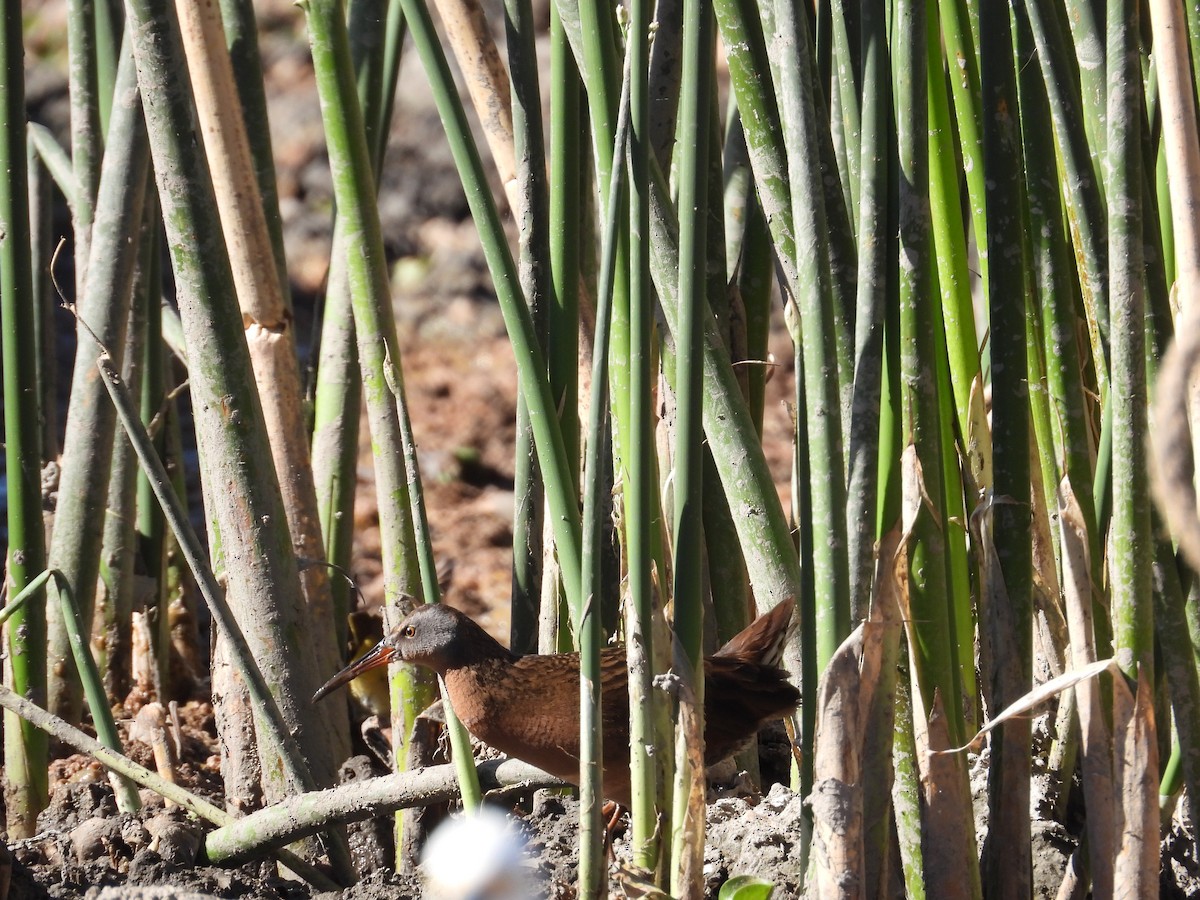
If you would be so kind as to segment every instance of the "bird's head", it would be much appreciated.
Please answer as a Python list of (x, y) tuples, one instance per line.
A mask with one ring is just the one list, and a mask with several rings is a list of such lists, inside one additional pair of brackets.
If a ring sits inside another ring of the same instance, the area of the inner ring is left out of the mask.
[(367, 671), (398, 661), (424, 666), (443, 676), (450, 669), (468, 665), (485, 658), (509, 655), (507, 651), (470, 619), (458, 611), (442, 604), (428, 604), (419, 607), (368, 652), (339, 672), (317, 691), (313, 698), (314, 702)]

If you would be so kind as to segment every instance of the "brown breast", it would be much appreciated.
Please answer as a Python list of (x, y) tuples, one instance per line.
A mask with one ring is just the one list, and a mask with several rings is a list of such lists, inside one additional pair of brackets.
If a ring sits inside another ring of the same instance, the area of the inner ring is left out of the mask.
[[(520, 758), (574, 784), (579, 780), (579, 671), (577, 654), (560, 654), (551, 656), (526, 656), (515, 661), (495, 660), (446, 672), (445, 680), (456, 714), (474, 736), (504, 753)], [(605, 797), (628, 804), (628, 692), (623, 648), (607, 648), (602, 656), (604, 740), (603, 745)]]

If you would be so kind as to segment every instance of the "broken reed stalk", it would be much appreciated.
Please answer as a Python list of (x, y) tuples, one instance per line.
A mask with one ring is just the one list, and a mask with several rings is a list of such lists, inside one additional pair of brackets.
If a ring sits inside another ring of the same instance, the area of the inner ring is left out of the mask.
[[(366, 820), (403, 809), (448, 802), (459, 797), (458, 772), (452, 763), (362, 780), (327, 790), (306, 793), (263, 809), (228, 824), (208, 835), (205, 844), (206, 857), (212, 862), (230, 864), (328, 828), (333, 824)], [(562, 781), (524, 762), (513, 759), (494, 759), (479, 763), (475, 776), (486, 791), (515, 787), (525, 792), (540, 788), (564, 786)]]
[[(229, 865), (269, 852), (320, 891), (336, 890), (340, 887), (320, 871), (281, 847), (341, 823), (365, 820), (404, 808), (445, 802), (458, 796), (454, 765), (444, 765), (362, 781), (332, 789), (307, 793), (240, 818), (150, 771), (1, 685), (0, 704), (37, 728), (97, 760), (101, 764), (219, 827), (205, 838), (205, 859), (214, 864)], [(518, 760), (499, 759), (480, 763), (478, 770), (481, 783), (489, 790), (516, 787), (530, 789), (563, 785), (559, 779)]]

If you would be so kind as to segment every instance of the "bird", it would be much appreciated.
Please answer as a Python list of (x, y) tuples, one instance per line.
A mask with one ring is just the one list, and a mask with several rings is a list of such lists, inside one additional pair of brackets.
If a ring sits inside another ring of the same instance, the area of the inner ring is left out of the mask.
[[(504, 753), (529, 763), (569, 783), (579, 783), (580, 662), (578, 653), (516, 655), (468, 617), (451, 607), (437, 603), (423, 605), (408, 615), (375, 647), (332, 677), (313, 697), (314, 703), (364, 673), (397, 660), (426, 667), (442, 677), (456, 716), (474, 737)], [(792, 626), (794, 599), (787, 599), (757, 618), (704, 661), (705, 763), (710, 766), (743, 749), (764, 724), (793, 714), (801, 696), (780, 664)], [(606, 646), (601, 652), (603, 796), (626, 807), (630, 806), (628, 673), (624, 646)]]

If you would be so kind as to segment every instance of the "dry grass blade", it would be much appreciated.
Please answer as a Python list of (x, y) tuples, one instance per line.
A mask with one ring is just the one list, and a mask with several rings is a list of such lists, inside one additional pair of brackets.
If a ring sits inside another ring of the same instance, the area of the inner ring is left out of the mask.
[(1005, 722), (1026, 714), (1059, 693), (1094, 678), (1106, 671), (1119, 672), (1115, 659), (1105, 659), (1090, 664), (1081, 669), (1072, 670), (1057, 678), (1052, 679), (1030, 691), (1011, 704), (979, 730), (970, 742), (959, 747), (929, 751), (935, 754), (949, 754), (960, 753), (973, 747), (983, 736)]
[[(1111, 863), (1114, 854), (1112, 821), (1114, 800), (1110, 749), (1110, 731), (1102, 706), (1100, 684), (1089, 679), (1078, 683), (1076, 690), (1081, 737), (1083, 790), (1088, 813), (1087, 823), (1093, 885), (1097, 896), (1110, 896), (1113, 884)], [(1064, 477), (1059, 485), (1059, 507), (1062, 544), (1062, 577), (1070, 637), (1071, 665), (1078, 671), (1095, 662), (1096, 658), (1092, 613), (1093, 590), (1088, 529), (1069, 477)]]
[(704, 886), (704, 832), (706, 817), (706, 787), (703, 751), (703, 723), (699, 716), (694, 691), (684, 682), (679, 692), (679, 699), (676, 742), (686, 756), (688, 777), (686, 788), (688, 793), (685, 820), (681, 826), (681, 841), (678, 850), (678, 873), (674, 893), (683, 897), (703, 896)]
[(864, 890), (868, 896), (884, 896), (891, 869), (893, 811), (891, 801), (895, 769), (893, 757), (897, 698), (897, 671), (899, 663), (902, 631), (899, 599), (907, 583), (907, 553), (902, 551), (902, 536), (898, 528), (885, 535), (880, 543), (877, 555), (874, 598), (864, 632), (862, 660), (860, 666), (860, 719), (863, 731), (860, 771), (864, 865)]
[(865, 623), (857, 628), (837, 650), (823, 674), (819, 687), (815, 738), (813, 791), (809, 799), (814, 817), (813, 859), (816, 871), (815, 896), (819, 898), (852, 898), (864, 896), (863, 823), (863, 789), (860, 778), (863, 731), (861, 698), (863, 689), (859, 667), (864, 648), (864, 630), (871, 623)]
[(1151, 679), (1140, 673), (1135, 697), (1124, 677), (1113, 678), (1114, 764), (1114, 783), (1120, 786), (1121, 795), (1115, 822), (1117, 851), (1114, 866), (1114, 884), (1118, 892), (1117, 896), (1151, 900), (1159, 895), (1159, 845), (1158, 760)]
[(932, 711), (928, 718), (924, 716), (914, 687), (913, 715), (918, 764), (920, 769), (922, 796), (922, 849), (927, 896), (953, 900), (967, 900), (971, 894), (973, 856), (971, 823), (964, 820), (964, 810), (970, 810), (970, 799), (963, 794), (967, 784), (958, 756), (940, 751), (950, 743), (945, 712), (940, 692), (935, 693)]

